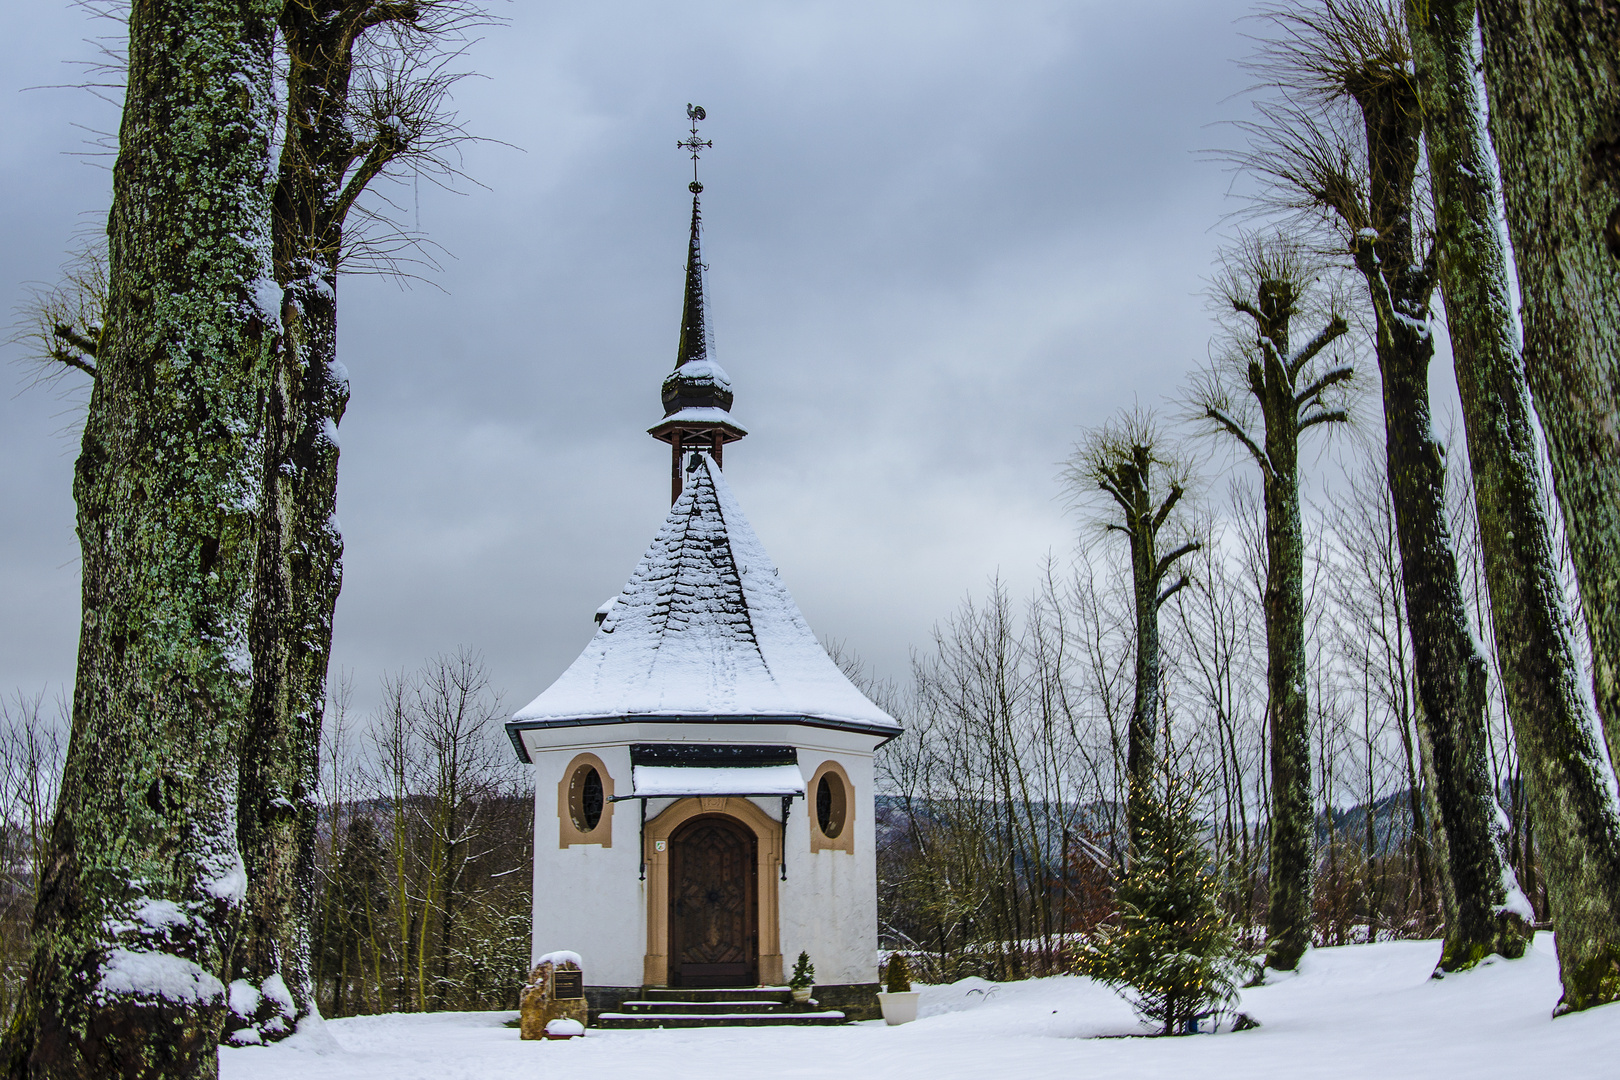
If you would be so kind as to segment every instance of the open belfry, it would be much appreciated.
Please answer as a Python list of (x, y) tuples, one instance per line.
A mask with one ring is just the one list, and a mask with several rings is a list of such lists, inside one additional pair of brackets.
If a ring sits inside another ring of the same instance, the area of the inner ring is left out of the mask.
[[(598, 628), (578, 660), (506, 724), (517, 753), (535, 768), (533, 957), (564, 950), (578, 954), (593, 1021), (602, 1026), (674, 1026), (726, 1023), (832, 1023), (876, 1017), (878, 972), (873, 758), (876, 748), (900, 733), (900, 725), (853, 686), (821, 647), (721, 473), (723, 447), (748, 433), (732, 419), (730, 377), (708, 354), (700, 237), (702, 187), (696, 177), (702, 109), (690, 106), (693, 204), (676, 368), (662, 383), (663, 417), (648, 433), (670, 445), (672, 507), (623, 589), (596, 613)], [(803, 951), (815, 966), (814, 1003), (792, 1005), (783, 970)]]

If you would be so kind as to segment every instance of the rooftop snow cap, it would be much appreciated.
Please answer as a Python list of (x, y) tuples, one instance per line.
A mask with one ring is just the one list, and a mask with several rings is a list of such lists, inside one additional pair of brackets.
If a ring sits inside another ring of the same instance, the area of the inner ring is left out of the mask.
[(901, 726), (850, 683), (818, 642), (709, 454), (700, 452), (680, 496), (617, 601), (579, 658), (546, 690), (514, 716), (510, 729), (622, 722), (646, 718), (802, 723), (894, 736)]

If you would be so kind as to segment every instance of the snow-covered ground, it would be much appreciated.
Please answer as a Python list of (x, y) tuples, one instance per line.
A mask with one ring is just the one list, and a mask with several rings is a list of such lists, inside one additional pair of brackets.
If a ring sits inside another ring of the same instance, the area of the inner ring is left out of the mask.
[(787, 1078), (1103, 1078), (1364, 1078), (1380, 1080), (1508, 1077), (1555, 1080), (1620, 1076), (1620, 1004), (1551, 1020), (1558, 989), (1551, 935), (1541, 934), (1524, 960), (1494, 963), (1438, 982), (1427, 978), (1439, 949), (1434, 942), (1399, 942), (1311, 951), (1297, 975), (1245, 992), (1242, 1008), (1263, 1022), (1259, 1030), (1175, 1038), (1093, 1038), (1140, 1030), (1129, 1009), (1110, 991), (1079, 977), (1061, 977), (998, 985), (973, 980), (923, 990), (921, 1020), (895, 1029), (876, 1022), (834, 1028), (751, 1028), (598, 1032), (567, 1042), (521, 1042), (517, 1031), (502, 1025), (513, 1013), (398, 1015), (341, 1019), (325, 1025), (327, 1038), (304, 1034), (272, 1048), (223, 1049), (222, 1080), (478, 1080), (594, 1076), (620, 1080)]

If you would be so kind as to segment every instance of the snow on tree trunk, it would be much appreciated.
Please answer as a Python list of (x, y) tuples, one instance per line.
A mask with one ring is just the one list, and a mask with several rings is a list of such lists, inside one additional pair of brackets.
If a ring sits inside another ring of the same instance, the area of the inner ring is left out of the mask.
[[(1411, 29), (1423, 94), (1427, 145), (1435, 194), (1438, 259), (1470, 449), (1475, 495), (1505, 693), (1521, 760), (1543, 788), (1556, 780), (1548, 773), (1548, 754), (1589, 736), (1584, 754), (1552, 766), (1554, 771), (1591, 789), (1602, 786), (1593, 764), (1588, 708), (1579, 689), (1580, 664), (1563, 602), (1551, 530), (1544, 514), (1535, 433), (1513, 319), (1495, 197), (1495, 166), (1485, 139), (1482, 95), (1477, 79), (1475, 3), (1443, 0), (1428, 5), (1427, 19), (1414, 9)], [(1515, 916), (1532, 917), (1505, 858), (1500, 825), (1493, 830), (1504, 895), (1495, 900), (1499, 952), (1510, 956), (1522, 951), (1525, 928), (1514, 925)], [(1593, 836), (1594, 830), (1548, 819), (1555, 805), (1541, 798), (1534, 809), (1550, 831)], [(1446, 956), (1454, 965), (1476, 960), (1487, 944), (1480, 939), (1470, 955)], [(1482, 865), (1478, 873), (1483, 881), (1492, 869)], [(1475, 920), (1491, 917), (1488, 912), (1471, 912)]]
[(286, 130), (273, 200), (275, 278), (284, 288), (281, 312), (286, 347), (276, 368), (264, 456), (265, 522), (259, 553), (261, 585), (254, 617), (255, 682), (252, 721), (243, 752), (237, 824), (250, 879), (247, 917), (233, 972), (242, 1010), (233, 1009), (229, 1042), (252, 1045), (285, 1038), (315, 1007), (311, 970), (311, 906), (314, 894), (315, 786), (335, 605), (341, 586), (342, 540), (335, 515), (339, 445), (336, 433), (348, 400), (347, 376), (337, 358), (337, 267), (343, 247), (343, 220), (359, 191), (404, 147), (398, 131), (369, 141), (351, 111), (350, 86), (356, 37), (377, 22), (415, 18), (414, 10), (351, 0), (301, 0), (283, 7), (280, 23), (288, 58)]
[(1402, 56), (1369, 51), (1346, 84), (1363, 120), (1366, 169), (1366, 203), (1348, 212), (1353, 262), (1365, 281), (1376, 324), (1375, 349), (1382, 379), (1386, 458), (1427, 758), (1444, 845), (1449, 888), (1444, 890), (1447, 932), (1440, 966), (1461, 967), (1491, 953), (1522, 954), (1523, 908), (1505, 856), (1504, 820), (1492, 789), (1486, 741), (1487, 661), (1469, 623), (1445, 503), (1445, 454), (1433, 431), (1428, 378), (1434, 351), (1430, 303), (1437, 282), (1432, 249), (1426, 257), (1419, 249), (1413, 214), (1423, 125), (1418, 84)]
[(7, 1040), (7, 1074), (37, 1078), (210, 1077), (217, 1074), (217, 1043), (226, 1012), (225, 976), (243, 899), (244, 875), (235, 835), (236, 747), (249, 706), (251, 671), (248, 642), (260, 480), (260, 432), (275, 330), (270, 265), (268, 147), (272, 109), (271, 44), (276, 4), (267, 0), (145, 0), (130, 7), (127, 87), (108, 229), (111, 261), (108, 319), (73, 485), (82, 555), (83, 612), (70, 750), (35, 920), (34, 954), (19, 1020)]
[(1620, 12), (1611, 4), (1576, 3), (1571, 0), (1495, 0), (1483, 6), (1485, 83), (1490, 96), (1490, 130), (1501, 168), (1506, 217), (1515, 255), (1523, 308), (1525, 369), (1548, 443), (1555, 488), (1563, 511), (1593, 650), (1595, 690), (1612, 760), (1620, 760), (1620, 131), (1615, 122), (1620, 110)]
[[(1538, 726), (1516, 725), (1555, 928), (1564, 993), (1559, 1010), (1580, 1009), (1620, 998), (1620, 810), (1616, 807), (1612, 761), (1620, 757), (1620, 146), (1614, 121), (1620, 113), (1620, 14), (1613, 7), (1552, 0), (1498, 0), (1480, 7), (1484, 28), (1484, 78), (1490, 97), (1490, 129), (1502, 170), (1503, 194), (1523, 303), (1525, 373), (1547, 438), (1555, 488), (1562, 508), (1592, 648), (1595, 692), (1602, 725), (1583, 708), (1568, 713), (1556, 707), (1577, 695), (1557, 654), (1545, 659), (1547, 679), (1563, 676)], [(1556, 582), (1538, 578), (1537, 586), (1556, 596)]]

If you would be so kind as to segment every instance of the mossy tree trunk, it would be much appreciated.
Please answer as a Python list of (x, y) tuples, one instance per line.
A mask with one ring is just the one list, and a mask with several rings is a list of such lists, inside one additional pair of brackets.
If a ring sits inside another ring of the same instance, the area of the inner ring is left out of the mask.
[(1298, 449), (1302, 432), (1317, 425), (1347, 421), (1346, 411), (1324, 405), (1324, 393), (1352, 379), (1353, 369), (1347, 364), (1319, 370), (1314, 363), (1328, 346), (1347, 331), (1347, 323), (1336, 315), (1304, 345), (1290, 353), (1290, 327), (1298, 312), (1306, 274), (1280, 242), (1275, 247), (1255, 246), (1249, 254), (1243, 289), (1229, 288), (1226, 299), (1235, 312), (1251, 321), (1254, 338), (1245, 348), (1242, 381), (1263, 429), (1252, 434), (1236, 411), (1209, 397), (1203, 403), (1206, 418), (1242, 443), (1261, 471), (1266, 519), (1267, 566), (1264, 598), (1267, 646), (1268, 716), (1272, 806), (1269, 849), (1266, 966), (1291, 971), (1311, 943), (1314, 828), (1305, 655), (1304, 544), (1299, 501)]
[[(1134, 698), (1127, 734), (1127, 822), (1130, 859), (1135, 861), (1143, 810), (1151, 798), (1156, 769), (1156, 715), (1160, 698), (1161, 664), (1159, 611), (1167, 599), (1190, 582), (1184, 573), (1166, 588), (1166, 578), (1179, 561), (1200, 548), (1198, 541), (1188, 540), (1161, 556), (1159, 538), (1185, 492), (1174, 461), (1166, 455), (1165, 440), (1148, 414), (1138, 413), (1096, 431), (1086, 446), (1079, 470), (1114, 502), (1119, 518), (1105, 522), (1108, 530), (1123, 533), (1129, 543), (1136, 633)], [(1155, 465), (1165, 475), (1155, 478)]]
[(1563, 512), (1593, 651), (1596, 696), (1612, 760), (1620, 760), (1620, 11), (1614, 4), (1553, 0), (1493, 0), (1480, 6), (1484, 30), (1484, 79), (1490, 98), (1490, 130), (1502, 172), (1503, 194), (1523, 305), (1525, 367), (1534, 402), (1546, 435), (1555, 488)]
[[(1620, 876), (1612, 842), (1615, 823), (1602, 821), (1602, 752), (1581, 687), (1581, 667), (1559, 581), (1553, 537), (1544, 510), (1534, 424), (1512, 313), (1503, 245), (1497, 226), (1495, 171), (1483, 126), (1484, 106), (1476, 78), (1476, 4), (1470, 0), (1413, 1), (1411, 26), (1424, 102), (1425, 128), (1435, 196), (1439, 263), (1473, 468), (1474, 488), (1503, 682), (1521, 760), (1535, 788), (1544, 793), (1531, 807), (1564, 863), (1552, 884), (1556, 893), (1573, 886), (1607, 892), (1608, 920), (1598, 931), (1599, 939), (1616, 942)], [(1502, 935), (1524, 935), (1505, 910), (1498, 918)], [(1600, 811), (1599, 820), (1582, 820), (1565, 812), (1583, 807)], [(1567, 909), (1577, 902), (1567, 895), (1553, 904)], [(1518, 906), (1529, 919), (1528, 901)]]
[[(1559, 1011), (1580, 1009), (1620, 998), (1620, 810), (1614, 802), (1612, 760), (1620, 754), (1620, 11), (1612, 5), (1545, 0), (1494, 0), (1483, 4), (1485, 81), (1491, 98), (1490, 129), (1501, 164), (1504, 200), (1523, 302), (1525, 374), (1543, 425), (1592, 645), (1595, 693), (1603, 724), (1590, 714), (1572, 681), (1575, 660), (1556, 647), (1517, 662), (1540, 665), (1544, 680), (1558, 680), (1524, 717), (1513, 715), (1558, 944), (1564, 994)], [(1537, 589), (1549, 607), (1560, 594), (1551, 571), (1529, 575), (1524, 590)]]
[(34, 1078), (205, 1077), (217, 1075), (217, 1043), (227, 1010), (224, 980), (239, 918), (245, 880), (234, 831), (237, 748), (250, 700), (249, 614), (253, 590), (263, 411), (275, 334), (274, 313), (259, 306), (269, 280), (269, 140), (274, 0), (138, 0), (129, 9), (128, 77), (109, 221), (110, 297), (74, 486), (82, 556), (83, 610), (70, 749), (35, 920), (34, 955), (22, 1010), (6, 1045), (9, 1076)]
[(260, 1043), (284, 1038), (315, 1008), (310, 970), (317, 762), (336, 601), (341, 587), (342, 540), (335, 516), (339, 446), (336, 433), (349, 397), (347, 375), (337, 357), (337, 283), (346, 217), (367, 185), (411, 147), (421, 121), (404, 102), (394, 114), (378, 114), (375, 102), (354, 103), (355, 49), (365, 33), (386, 23), (415, 24), (423, 6), (366, 0), (287, 0), (279, 22), (288, 57), (286, 125), (273, 201), (275, 278), (284, 290), (281, 311), (286, 346), (274, 371), (263, 470), (265, 506), (258, 556), (260, 583), (253, 616), (255, 671), (252, 718), (242, 756), (238, 827), (250, 881), (244, 937), (234, 961), (234, 976), (248, 991), (237, 995), (246, 1010), (232, 1018), (233, 1042)]

